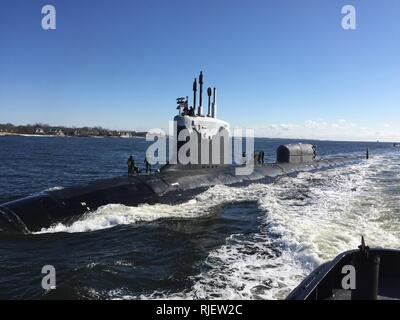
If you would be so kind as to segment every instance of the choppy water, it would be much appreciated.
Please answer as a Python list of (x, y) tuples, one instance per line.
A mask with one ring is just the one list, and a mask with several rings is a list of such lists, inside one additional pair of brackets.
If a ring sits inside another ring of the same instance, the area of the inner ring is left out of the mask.
[[(147, 205), (133, 207), (111, 204), (100, 208), (70, 226), (58, 225), (27, 236), (0, 237), (0, 298), (75, 298), (140, 299), (167, 298), (282, 299), (314, 268), (342, 251), (355, 248), (359, 244), (360, 234), (365, 235), (369, 246), (400, 248), (400, 150), (383, 143), (369, 145), (372, 158), (360, 164), (314, 173), (301, 173), (295, 178), (283, 177), (271, 185), (254, 184), (244, 189), (217, 185), (185, 203), (177, 205)], [(138, 162), (142, 162), (147, 143), (143, 140), (62, 138), (0, 137), (0, 198), (2, 202), (49, 188), (62, 187), (90, 181), (94, 179), (124, 174), (127, 155), (133, 154)], [(337, 154), (359, 154), (365, 151), (366, 143), (315, 142), (319, 147), (319, 151), (327, 157)], [(54, 265), (57, 272), (57, 289), (46, 293), (41, 287), (41, 267), (48, 264)], [(277, 145), (290, 141), (263, 139), (256, 139), (256, 148), (266, 150), (270, 160)]]

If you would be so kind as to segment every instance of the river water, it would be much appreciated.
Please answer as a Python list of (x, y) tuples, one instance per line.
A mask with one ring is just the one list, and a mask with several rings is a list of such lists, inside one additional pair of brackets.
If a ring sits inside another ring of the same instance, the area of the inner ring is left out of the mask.
[[(120, 204), (110, 204), (90, 213), (70, 226), (58, 224), (35, 234), (12, 236), (0, 236), (0, 299), (147, 299), (162, 298), (185, 299), (283, 299), (314, 268), (345, 250), (354, 249), (359, 245), (361, 234), (366, 236), (367, 245), (400, 249), (400, 150), (384, 143), (331, 142), (315, 141), (320, 155), (326, 158), (341, 155), (362, 155), (369, 146), (371, 159), (358, 164), (314, 173), (300, 173), (296, 178), (282, 177), (270, 185), (256, 184), (246, 187), (215, 186), (187, 202), (176, 205), (144, 205), (137, 207), (127, 207)], [(126, 174), (126, 160), (131, 153), (139, 165), (143, 166), (144, 154), (149, 143), (142, 139), (34, 137), (0, 137), (0, 203), (50, 189), (85, 183), (98, 179)], [(43, 265), (54, 265), (57, 276), (57, 289), (44, 291), (41, 286)], [(273, 161), (275, 147), (292, 140), (256, 139), (256, 149), (265, 150), (268, 160)]]

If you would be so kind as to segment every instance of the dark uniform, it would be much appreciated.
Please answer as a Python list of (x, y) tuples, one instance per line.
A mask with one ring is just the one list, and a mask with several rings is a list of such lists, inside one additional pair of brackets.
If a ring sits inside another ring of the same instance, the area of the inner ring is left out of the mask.
[(146, 173), (150, 173), (149, 172), (151, 173), (151, 165), (146, 155), (144, 162), (146, 167)]
[(316, 145), (314, 145), (312, 146), (313, 154), (313, 159), (315, 159), (317, 154), (317, 152), (316, 147), (317, 149)]
[(130, 156), (127, 161), (128, 169), (128, 176), (132, 176), (135, 170), (134, 171), (135, 166), (134, 164), (134, 160), (132, 156)]

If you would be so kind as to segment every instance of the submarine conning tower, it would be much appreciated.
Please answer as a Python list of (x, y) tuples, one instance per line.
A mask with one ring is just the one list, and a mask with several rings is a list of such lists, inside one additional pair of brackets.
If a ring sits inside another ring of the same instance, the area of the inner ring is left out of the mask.
[[(199, 77), (194, 79), (193, 86), (193, 105), (189, 107), (189, 98), (177, 98), (177, 108), (180, 112), (174, 118), (176, 125), (176, 130), (174, 133), (174, 151), (177, 155), (176, 159), (178, 164), (193, 166), (210, 167), (228, 164), (225, 155), (229, 150), (228, 146), (229, 142), (229, 124), (223, 120), (217, 119), (217, 88), (208, 87), (207, 91), (208, 101), (208, 106), (207, 115), (203, 114), (203, 94), (204, 76), (201, 71)], [(187, 155), (183, 157), (190, 160), (183, 161), (181, 155)], [(194, 143), (190, 143), (190, 150), (186, 150), (189, 146), (189, 140)], [(197, 93), (199, 90), (199, 99), (197, 99)], [(199, 106), (195, 105), (199, 100)], [(216, 155), (217, 151), (220, 154)]]

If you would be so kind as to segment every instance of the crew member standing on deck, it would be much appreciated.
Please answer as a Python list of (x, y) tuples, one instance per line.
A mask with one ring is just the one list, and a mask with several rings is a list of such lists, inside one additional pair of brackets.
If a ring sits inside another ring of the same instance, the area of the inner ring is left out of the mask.
[(312, 145), (313, 155), (313, 159), (315, 159), (317, 154), (317, 150), (316, 147), (317, 149), (316, 145)]
[(128, 158), (127, 162), (128, 168), (128, 176), (132, 176), (134, 172), (134, 168), (135, 168), (133, 156), (132, 155)]
[(146, 173), (151, 173), (151, 165), (149, 156), (146, 155), (145, 158), (144, 162), (146, 167)]

